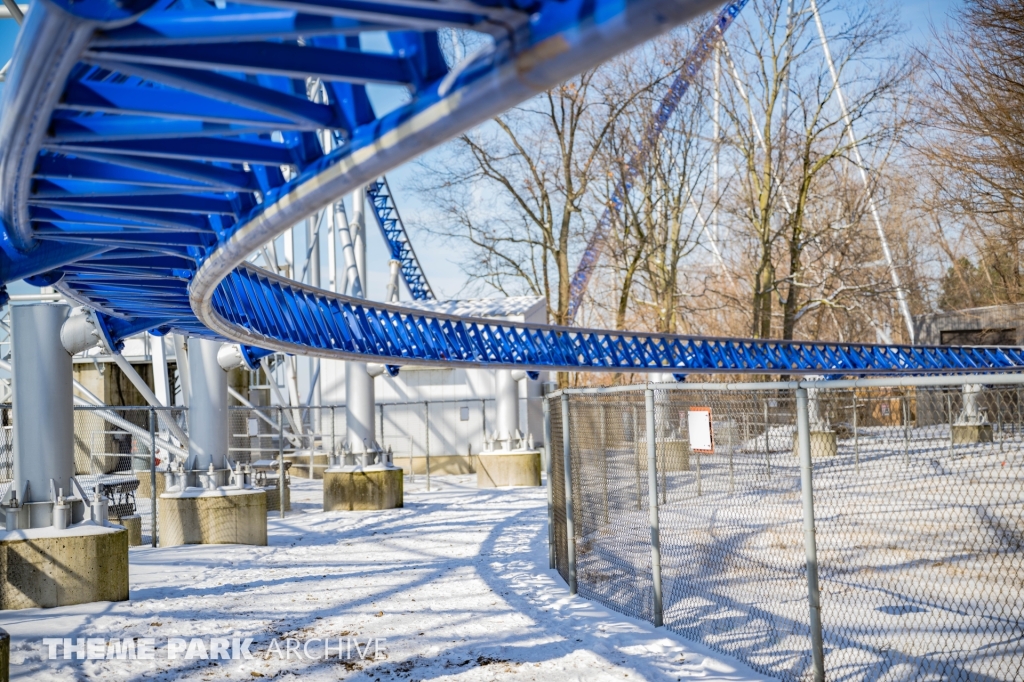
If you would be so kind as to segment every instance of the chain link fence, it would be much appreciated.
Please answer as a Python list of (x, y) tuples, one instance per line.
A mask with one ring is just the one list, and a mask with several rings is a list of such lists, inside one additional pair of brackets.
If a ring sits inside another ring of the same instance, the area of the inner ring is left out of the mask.
[[(663, 624), (684, 636), (741, 659), (760, 672), (785, 680), (841, 679), (1015, 680), (1024, 678), (1024, 554), (1024, 443), (1021, 386), (968, 385), (856, 388), (823, 381), (818, 388), (693, 386), (663, 387), (648, 398), (645, 389), (567, 392), (549, 401), (554, 565), (574, 590), (628, 615)], [(565, 488), (565, 465), (561, 437), (564, 418), (569, 423), (569, 488)], [(648, 447), (648, 430), (654, 430), (654, 448)]]

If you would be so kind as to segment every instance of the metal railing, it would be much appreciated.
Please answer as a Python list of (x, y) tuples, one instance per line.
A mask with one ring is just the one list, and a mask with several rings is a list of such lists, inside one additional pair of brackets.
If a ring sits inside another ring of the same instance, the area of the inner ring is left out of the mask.
[[(1024, 582), (1024, 404), (1023, 377), (966, 377), (765, 384), (657, 384), (601, 390), (567, 390), (548, 397), (550, 468), (552, 563), (574, 592), (743, 660), (757, 670), (784, 680), (878, 679), (1011, 680), (1024, 675), (1021, 586)], [(710, 415), (710, 433), (703, 433), (702, 415)]]

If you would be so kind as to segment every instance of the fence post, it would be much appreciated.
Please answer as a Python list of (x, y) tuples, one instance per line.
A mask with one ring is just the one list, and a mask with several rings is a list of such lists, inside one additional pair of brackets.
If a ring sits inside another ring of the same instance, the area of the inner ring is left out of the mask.
[(654, 390), (647, 388), (645, 394), (647, 445), (650, 529), (653, 590), (653, 616), (652, 620), (655, 627), (662, 627), (663, 621), (661, 567), (660, 540), (658, 509), (658, 495), (656, 433), (654, 397)]
[(765, 450), (766, 458), (767, 478), (771, 480), (770, 442), (769, 439), (770, 430), (769, 415), (768, 401), (763, 399), (764, 427), (765, 425)]
[(339, 463), (337, 457), (336, 425), (336, 406), (331, 406), (331, 441), (332, 445), (331, 450), (331, 455), (330, 466), (335, 466)]
[(808, 407), (808, 394), (806, 388), (796, 388), (797, 424), (801, 477), (804, 534), (808, 590), (813, 672), (815, 682), (824, 682), (824, 665), (820, 597), (815, 529), (811, 448)]
[(548, 516), (549, 568), (554, 569), (556, 565), (554, 543), (554, 519), (552, 475), (551, 419), (550, 414), (550, 399), (545, 397), (543, 401), (543, 432), (544, 446), (547, 459), (546, 466), (546, 477)]
[(426, 490), (428, 493), (431, 489), (430, 466), (430, 430), (429, 407), (429, 402), (424, 401), (425, 411), (425, 442), (426, 476)]
[(853, 436), (854, 444), (855, 466), (855, 472), (859, 474), (859, 445), (858, 420), (857, 399), (855, 390), (852, 391), (853, 397)]
[(283, 413), (283, 408), (279, 407), (278, 425), (279, 445), (278, 459), (279, 469), (278, 494), (279, 500), (279, 518), (285, 518), (285, 478), (284, 455), (284, 444)]
[(904, 460), (905, 466), (909, 467), (910, 463), (909, 448), (910, 413), (908, 397), (905, 394), (901, 399), (903, 409), (904, 425)]
[(561, 408), (563, 452), (564, 492), (565, 504), (568, 566), (570, 595), (577, 595), (576, 561), (575, 550), (575, 533), (573, 516), (572, 475), (570, 444), (570, 425), (568, 396), (564, 391), (561, 397)]
[(157, 548), (157, 499), (156, 468), (156, 419), (155, 408), (151, 407), (149, 411), (149, 425), (150, 447), (151, 456), (150, 459), (150, 477), (151, 483), (150, 488), (151, 510), (151, 545)]
[(954, 425), (954, 421), (952, 409), (951, 394), (952, 393), (946, 392), (949, 429), (949, 447), (948, 456), (952, 458), (954, 446), (954, 437), (953, 433)]

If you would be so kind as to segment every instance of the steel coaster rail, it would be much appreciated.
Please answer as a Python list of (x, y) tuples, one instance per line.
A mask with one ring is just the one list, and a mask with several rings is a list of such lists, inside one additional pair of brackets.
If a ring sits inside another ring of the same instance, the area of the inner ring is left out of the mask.
[(389, 248), (393, 259), (399, 261), (401, 274), (414, 300), (435, 300), (435, 297), (414, 251), (386, 178), (383, 176), (367, 186), (367, 197), (371, 204), (376, 221)]
[(285, 352), (301, 352), (327, 358), (356, 359), (372, 356), (390, 364), (404, 364), (614, 372), (635, 372), (783, 374), (870, 374), (976, 372), (1024, 369), (1024, 348), (898, 346), (677, 336), (584, 329), (450, 316), (348, 297), (303, 285), (247, 264), (231, 272), (217, 290), (210, 307), (221, 332), (241, 342)]
[[(715, 4), (707, 0), (510, 0), (506, 3), (369, 3), (358, 11), (342, 0), (298, 5), (286, 0), (214, 7), (198, 0), (52, 2), (32, 4), (19, 35), (3, 95), (0, 128), (0, 280), (52, 285), (68, 298), (95, 308), (111, 344), (146, 329), (221, 338), (250, 344), (246, 357), (254, 361), (271, 350), (353, 359), (379, 358), (389, 365), (418, 364), (608, 371), (847, 374), (1008, 370), (1024, 366), (1020, 349), (881, 346), (662, 336), (461, 319), (333, 295), (255, 269), (245, 259), (290, 227), (413, 157), (543, 91), (685, 21)], [(495, 42), (448, 70), (437, 43), (439, 26), (469, 27), (492, 35)], [(405, 84), (414, 93), (409, 103), (381, 117), (374, 114), (365, 83)], [(394, 50), (388, 55), (361, 52), (357, 32), (385, 30)], [(310, 101), (305, 84), (318, 79), (328, 93), (327, 103)], [(326, 129), (343, 143), (326, 154), (319, 138)]]

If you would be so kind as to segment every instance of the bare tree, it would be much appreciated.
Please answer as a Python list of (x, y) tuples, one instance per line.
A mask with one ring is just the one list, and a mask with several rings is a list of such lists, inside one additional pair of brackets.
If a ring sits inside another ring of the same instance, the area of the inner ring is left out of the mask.
[[(751, 334), (760, 338), (795, 338), (798, 323), (812, 310), (853, 305), (858, 298), (892, 290), (884, 277), (864, 277), (865, 271), (843, 268), (860, 249), (871, 233), (854, 197), (865, 193), (851, 181), (852, 149), (843, 115), (834, 98), (834, 85), (820, 47), (810, 38), (813, 19), (802, 2), (795, 2), (791, 12), (789, 0), (761, 0), (755, 3), (740, 39), (731, 39), (727, 62), (733, 85), (723, 99), (733, 132), (726, 145), (736, 176), (730, 222), (740, 241), (750, 246), (745, 273), (751, 285)], [(895, 39), (899, 27), (890, 14), (869, 7), (847, 17), (831, 47), (840, 81), (850, 84), (847, 94), (850, 116), (861, 148), (871, 151), (876, 162), (882, 164), (904, 130), (907, 119), (905, 102), (915, 61), (876, 56)], [(781, 324), (776, 324), (775, 302), (781, 307)]]
[(569, 286), (585, 234), (588, 203), (601, 201), (595, 194), (595, 181), (599, 176), (601, 151), (617, 120), (641, 94), (658, 84), (640, 81), (636, 90), (624, 90), (612, 75), (616, 66), (586, 72), (450, 143), (445, 154), (423, 165), (424, 175), (420, 187), (441, 209), (447, 223), (426, 227), (440, 236), (469, 242), (477, 256), (464, 266), (469, 276), (507, 295), (528, 291), (549, 301), (549, 318), (556, 323), (566, 323), (570, 297)]

